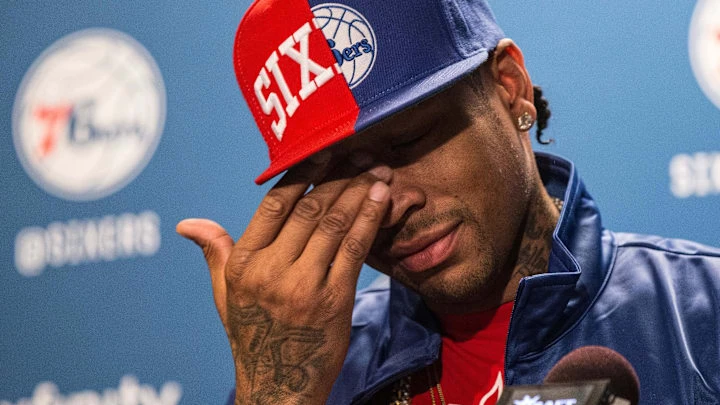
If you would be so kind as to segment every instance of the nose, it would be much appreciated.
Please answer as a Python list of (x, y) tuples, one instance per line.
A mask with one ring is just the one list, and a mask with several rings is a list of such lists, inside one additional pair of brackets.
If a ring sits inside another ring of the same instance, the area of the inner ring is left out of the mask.
[[(381, 228), (386, 229), (391, 228), (405, 221), (409, 215), (425, 206), (427, 199), (425, 191), (416, 185), (418, 182), (413, 173), (403, 167), (399, 167), (388, 163), (394, 159), (384, 153), (386, 148), (371, 148), (364, 144), (365, 148), (356, 147), (354, 152), (347, 157), (355, 165), (361, 167), (373, 166), (372, 171), (390, 172), (387, 183), (390, 189), (390, 202), (388, 211), (381, 224)], [(372, 173), (379, 177), (386, 177), (377, 175), (378, 173)]]
[(415, 186), (402, 185), (394, 179), (390, 184), (390, 205), (388, 213), (381, 224), (381, 228), (391, 228), (405, 221), (407, 217), (415, 211), (422, 208), (426, 203), (426, 195), (423, 190)]

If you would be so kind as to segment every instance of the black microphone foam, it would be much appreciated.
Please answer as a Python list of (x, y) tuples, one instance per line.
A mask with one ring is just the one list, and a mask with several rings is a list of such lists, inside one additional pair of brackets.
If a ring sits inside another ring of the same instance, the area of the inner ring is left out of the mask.
[(543, 383), (563, 383), (607, 379), (610, 379), (609, 389), (615, 395), (628, 400), (634, 405), (639, 403), (639, 380), (633, 367), (624, 357), (615, 351), (606, 347), (596, 346), (587, 346), (576, 349), (565, 356), (550, 370)]

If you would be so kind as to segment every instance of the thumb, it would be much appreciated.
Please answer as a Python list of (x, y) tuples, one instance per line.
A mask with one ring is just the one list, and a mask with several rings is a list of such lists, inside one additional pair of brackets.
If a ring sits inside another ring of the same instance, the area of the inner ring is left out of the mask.
[(233, 246), (234, 241), (223, 227), (215, 222), (207, 219), (185, 219), (177, 224), (176, 228), (176, 232), (182, 236), (192, 241), (202, 248), (208, 265), (212, 270), (218, 268), (224, 268)]
[(216, 305), (221, 317), (224, 321), (225, 317), (226, 295), (225, 272), (225, 267), (230, 256), (234, 243), (233, 239), (222, 226), (213, 221), (206, 219), (185, 219), (177, 224), (176, 228), (176, 232), (180, 235), (192, 241), (202, 249), (210, 272), (212, 286)]

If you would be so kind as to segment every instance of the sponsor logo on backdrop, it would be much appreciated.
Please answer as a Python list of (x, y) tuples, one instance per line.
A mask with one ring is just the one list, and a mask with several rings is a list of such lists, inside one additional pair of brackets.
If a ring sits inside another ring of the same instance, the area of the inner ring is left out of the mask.
[(158, 252), (161, 244), (160, 219), (156, 212), (146, 211), (138, 214), (125, 213), (93, 219), (71, 220), (64, 222), (54, 222), (45, 227), (30, 227), (22, 229), (15, 238), (15, 267), (22, 276), (31, 277), (41, 275), (48, 267), (56, 268), (142, 257), (152, 256)]
[(670, 189), (673, 195), (678, 198), (699, 197), (704, 197), (720, 194), (720, 152), (709, 153), (703, 152), (699, 152), (694, 154), (678, 154), (672, 158), (669, 165), (670, 185)]
[(318, 4), (310, 10), (314, 13), (316, 25), (322, 30), (350, 88), (355, 88), (368, 76), (374, 65), (376, 58), (377, 43), (374, 31), (366, 18), (356, 10), (345, 5), (333, 3)]
[(689, 32), (689, 50), (691, 65), (698, 82), (705, 95), (720, 109), (720, 1), (714, 0), (699, 0), (695, 8)]
[(166, 109), (166, 94), (161, 74), (153, 58), (141, 44), (126, 34), (111, 29), (88, 29), (71, 34), (59, 40), (42, 53), (27, 72), (17, 93), (13, 111), (13, 134), (16, 151), (28, 175), (42, 188), (49, 193), (68, 200), (81, 201), (95, 200), (116, 192), (132, 181), (145, 167), (153, 155), (164, 128)]
[(140, 385), (138, 381), (134, 376), (129, 375), (123, 377), (117, 388), (106, 389), (101, 392), (89, 390), (64, 395), (59, 392), (57, 385), (51, 382), (44, 382), (37, 385), (31, 398), (24, 398), (14, 402), (0, 400), (0, 405), (105, 405), (178, 405), (182, 396), (182, 387), (176, 382), (167, 382), (158, 390), (149, 385)]

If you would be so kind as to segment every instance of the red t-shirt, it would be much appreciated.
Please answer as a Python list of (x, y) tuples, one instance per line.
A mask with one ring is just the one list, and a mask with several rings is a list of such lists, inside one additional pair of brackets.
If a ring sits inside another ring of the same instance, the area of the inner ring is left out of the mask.
[[(431, 390), (418, 393), (412, 397), (412, 405), (433, 405), (430, 394), (434, 396), (435, 404), (441, 404), (437, 384), (439, 377), (441, 390), (446, 404), (467, 405), (494, 405), (501, 394), (504, 382), (504, 358), (507, 335), (513, 306), (513, 301), (489, 311), (474, 314), (445, 316), (441, 318), (442, 335), (441, 362), (422, 371), (414, 379), (424, 387), (432, 385)], [(431, 384), (426, 383), (430, 380)]]

